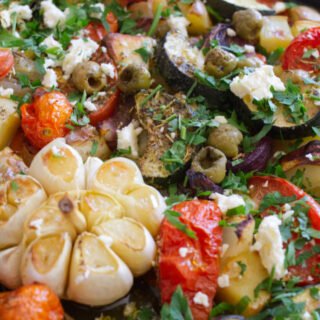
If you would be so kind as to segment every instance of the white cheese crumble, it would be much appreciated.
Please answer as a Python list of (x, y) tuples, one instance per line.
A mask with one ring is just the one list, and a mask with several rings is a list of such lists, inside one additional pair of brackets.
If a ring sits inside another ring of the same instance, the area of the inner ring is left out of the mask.
[(54, 39), (53, 35), (50, 35), (41, 42), (40, 46), (44, 46), (48, 49), (57, 48), (62, 49), (62, 45), (57, 41)]
[(245, 96), (249, 96), (254, 99), (260, 100), (264, 99), (270, 99), (274, 96), (271, 91), (271, 87), (278, 91), (285, 91), (285, 86), (281, 79), (274, 74), (273, 66), (269, 65), (265, 65), (255, 69), (252, 73), (245, 75), (242, 78), (238, 76), (234, 78), (230, 85), (230, 89), (237, 97), (244, 98)]
[(251, 45), (244, 45), (244, 49), (246, 53), (255, 53), (255, 47)]
[(180, 33), (169, 33), (166, 37), (166, 42), (164, 47), (171, 60), (175, 62), (178, 65), (183, 62), (188, 63), (201, 71), (203, 69), (205, 60), (202, 51), (195, 47), (192, 47), (188, 42), (187, 37)]
[(8, 88), (6, 89), (0, 86), (0, 97), (10, 98), (10, 96), (14, 94), (14, 90), (12, 88)]
[(268, 271), (270, 275), (274, 267), (275, 272), (274, 276), (277, 280), (281, 279), (286, 273), (284, 265), (285, 259), (285, 251), (283, 247), (282, 239), (279, 227), (282, 223), (278, 216), (272, 215), (274, 216), (268, 216), (263, 219), (255, 236), (256, 241), (251, 249), (258, 251), (263, 265)]
[(170, 16), (167, 21), (170, 29), (172, 32), (176, 32), (181, 34), (186, 37), (188, 36), (187, 28), (190, 23), (185, 17), (181, 16), (176, 16), (170, 15)]
[(189, 250), (187, 250), (189, 249), (185, 247), (181, 247), (180, 249), (179, 247), (179, 255), (183, 258), (185, 258), (187, 255)]
[(276, 2), (273, 7), (273, 9), (277, 12), (275, 13), (280, 13), (287, 10), (286, 4), (283, 2)]
[(309, 153), (304, 156), (311, 161), (315, 161), (314, 160), (313, 154)]
[(302, 320), (309, 320), (313, 319), (313, 318), (310, 313), (306, 311), (302, 316)]
[(97, 109), (96, 105), (89, 99), (88, 99), (84, 102), (83, 106), (84, 104), (85, 109), (88, 109), (86, 110), (93, 112), (91, 111), (96, 111)]
[(228, 36), (231, 37), (235, 37), (237, 35), (235, 30), (231, 29), (232, 28), (227, 28), (227, 30), (226, 31)]
[(48, 88), (57, 87), (58, 85), (57, 80), (57, 76), (54, 70), (52, 69), (47, 69), (45, 74), (41, 82), (44, 87)]
[(193, 299), (193, 302), (196, 304), (203, 305), (205, 307), (209, 307), (210, 303), (209, 305), (209, 300), (208, 296), (200, 291), (196, 293)]
[(104, 74), (110, 78), (113, 79), (115, 78), (115, 68), (113, 64), (111, 63), (102, 63), (101, 65), (101, 69)]
[(209, 198), (216, 201), (222, 213), (226, 213), (229, 210), (240, 206), (244, 206), (245, 204), (245, 202), (243, 198), (239, 195), (234, 194), (234, 195), (227, 196), (217, 193), (212, 193)]
[(228, 274), (224, 274), (220, 276), (219, 275), (217, 282), (218, 280), (218, 286), (221, 288), (225, 288), (230, 286), (230, 279)]
[(31, 20), (32, 16), (32, 12), (31, 8), (27, 5), (20, 5), (16, 2), (12, 2), (7, 10), (0, 10), (0, 22), (2, 27), (5, 28), (9, 28), (12, 24), (14, 19), (16, 19), (17, 23), (19, 24), (25, 20), (27, 21)]
[(71, 44), (65, 57), (62, 64), (62, 68), (64, 72), (66, 80), (68, 79), (77, 65), (81, 63), (89, 60), (99, 47), (97, 43), (90, 39), (75, 39), (71, 41)]
[(64, 12), (59, 9), (51, 0), (45, 0), (47, 1), (42, 1), (40, 5), (41, 10), (43, 10), (43, 17), (44, 25), (49, 28), (54, 28), (59, 24), (64, 24), (67, 15), (67, 11)]
[(90, 12), (90, 17), (93, 18), (97, 19), (101, 19), (104, 11), (105, 9), (105, 5), (102, 3), (95, 3), (97, 4), (93, 4), (89, 7), (93, 9), (93, 12)]
[(135, 158), (137, 158), (139, 154), (138, 153), (138, 137), (143, 130), (142, 128), (138, 127), (138, 123), (134, 121), (132, 121), (129, 125), (125, 127), (120, 130), (117, 130), (117, 149), (126, 149), (130, 148), (131, 150), (131, 156)]

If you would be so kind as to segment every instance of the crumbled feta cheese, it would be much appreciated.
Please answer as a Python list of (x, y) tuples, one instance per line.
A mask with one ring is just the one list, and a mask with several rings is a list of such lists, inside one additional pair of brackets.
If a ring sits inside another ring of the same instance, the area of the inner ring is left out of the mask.
[(226, 124), (228, 123), (227, 119), (223, 116), (215, 116), (213, 120), (219, 122), (221, 124)]
[(104, 11), (105, 9), (105, 5), (102, 3), (95, 3), (97, 4), (93, 4), (89, 7), (94, 9), (92, 10), (94, 11), (90, 12), (90, 17), (93, 18), (97, 19), (101, 19)]
[(67, 14), (67, 11), (64, 12), (59, 9), (51, 0), (45, 0), (47, 1), (42, 1), (40, 5), (41, 10), (43, 10), (43, 17), (44, 25), (49, 28), (55, 28), (59, 23), (60, 25), (65, 22)]
[(235, 37), (237, 35), (235, 30), (234, 30), (230, 28), (229, 27), (226, 31), (228, 36), (231, 37)]
[(170, 16), (167, 21), (170, 29), (172, 32), (176, 32), (181, 34), (186, 37), (188, 36), (187, 28), (190, 23), (186, 18), (182, 16), (178, 16), (170, 15)]
[[(15, 18), (18, 24), (24, 20), (29, 21), (32, 17), (32, 12), (31, 8), (27, 5), (20, 5), (16, 2), (13, 2), (13, 4), (12, 2), (7, 10), (0, 10), (0, 18), (1, 26), (4, 28), (9, 28), (12, 24), (13, 20)], [(16, 17), (14, 18), (14, 14)]]
[(199, 291), (199, 292), (196, 293), (193, 299), (193, 302), (196, 304), (203, 305), (205, 307), (209, 307), (209, 299), (207, 295)]
[(312, 57), (316, 59), (318, 59), (320, 55), (318, 50), (316, 49), (314, 49), (311, 54)]
[(276, 2), (273, 7), (273, 9), (277, 12), (275, 13), (280, 13), (287, 10), (286, 4), (285, 3), (281, 1), (282, 2)]
[(105, 53), (107, 52), (107, 48), (103, 46), (102, 45), (101, 50), (104, 54)]
[(218, 286), (221, 288), (225, 288), (230, 286), (230, 279), (228, 274), (224, 274), (220, 276), (219, 275), (217, 282), (218, 280)]
[(285, 259), (285, 251), (283, 247), (282, 239), (279, 227), (282, 222), (277, 216), (273, 215), (274, 216), (268, 216), (263, 219), (259, 227), (257, 234), (255, 235), (256, 243), (252, 246), (252, 250), (258, 250), (261, 258), (262, 263), (270, 275), (274, 267), (275, 271), (274, 275), (277, 280), (281, 279), (286, 273), (284, 265)]
[(268, 179), (262, 186), (262, 187), (267, 188), (269, 184), (269, 183)]
[(250, 96), (254, 99), (260, 100), (265, 98), (270, 100), (273, 96), (271, 91), (271, 87), (278, 91), (285, 91), (285, 86), (280, 78), (275, 75), (273, 69), (272, 65), (265, 65), (255, 69), (252, 73), (245, 75), (242, 78), (238, 76), (234, 78), (230, 85), (231, 90), (237, 97), (243, 98), (246, 96)]
[(195, 47), (193, 47), (188, 43), (188, 39), (183, 34), (175, 33), (169, 33), (166, 37), (165, 49), (171, 60), (178, 63), (182, 61), (181, 60), (185, 61), (193, 66), (201, 71), (203, 69), (205, 60), (202, 51)]
[(88, 109), (86, 110), (93, 112), (91, 111), (96, 111), (97, 109), (96, 105), (89, 99), (88, 99), (84, 102), (83, 106), (84, 104), (85, 109)]
[(313, 318), (310, 313), (306, 311), (302, 316), (302, 320), (309, 320), (313, 319)]
[(290, 208), (292, 208), (290, 204), (286, 203), (287, 204), (284, 204), (282, 208), (283, 208), (284, 211), (288, 211), (292, 209)]
[(289, 210), (287, 211), (282, 215), (282, 219), (283, 221), (288, 219), (292, 217), (294, 214), (294, 210)]
[(181, 247), (180, 249), (179, 247), (179, 255), (183, 258), (185, 258), (187, 255), (189, 250), (187, 250), (189, 249), (185, 247)]
[(14, 90), (12, 88), (8, 88), (6, 89), (0, 86), (0, 97), (10, 98), (10, 96), (14, 94)]
[(315, 161), (314, 160), (313, 154), (309, 153), (304, 156), (311, 161)]
[(129, 125), (125, 127), (120, 130), (117, 130), (117, 136), (118, 140), (117, 145), (117, 149), (126, 149), (130, 148), (131, 150), (131, 156), (135, 158), (137, 158), (139, 154), (138, 153), (138, 138), (139, 134), (144, 130), (142, 128), (138, 127), (138, 124), (134, 121), (132, 121)]
[(62, 49), (62, 45), (57, 41), (54, 39), (53, 35), (50, 35), (41, 42), (40, 46), (44, 46), (48, 49), (57, 48)]
[(47, 69), (45, 74), (41, 82), (44, 87), (48, 88), (57, 87), (58, 85), (57, 80), (57, 76), (54, 70), (52, 69)]
[(255, 51), (255, 47), (251, 45), (244, 45), (244, 49), (246, 53), (254, 53)]
[(114, 79), (115, 75), (115, 68), (113, 64), (111, 63), (102, 63), (101, 65), (101, 69), (103, 73), (109, 77), (109, 78)]
[(222, 213), (226, 213), (229, 210), (240, 206), (244, 206), (245, 204), (245, 202), (241, 196), (239, 195), (234, 194), (234, 195), (227, 196), (217, 193), (212, 193), (209, 198), (215, 200), (216, 200), (217, 203)]
[(73, 39), (67, 53), (62, 63), (62, 68), (64, 72), (66, 80), (68, 79), (73, 71), (77, 65), (81, 63), (89, 60), (99, 47), (97, 43), (90, 39)]

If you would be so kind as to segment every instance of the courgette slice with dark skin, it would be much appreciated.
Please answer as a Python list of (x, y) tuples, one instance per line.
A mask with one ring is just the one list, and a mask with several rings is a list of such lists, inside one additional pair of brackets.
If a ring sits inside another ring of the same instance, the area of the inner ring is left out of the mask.
[(140, 141), (140, 156), (137, 162), (144, 177), (147, 182), (154, 185), (161, 186), (165, 184), (181, 181), (185, 178), (185, 172), (188, 168), (192, 155), (194, 151), (194, 147), (187, 147), (184, 159), (184, 166), (174, 172), (170, 172), (166, 169), (165, 164), (161, 159), (163, 155), (173, 144), (179, 138), (176, 132), (172, 132), (168, 128), (172, 116), (184, 118), (191, 117), (192, 113), (192, 109), (186, 103), (180, 94), (175, 96), (166, 93), (158, 92), (156, 96), (146, 102), (146, 99), (151, 91), (141, 91), (135, 96), (136, 106), (136, 115), (140, 124), (144, 130), (139, 137)]
[[(168, 34), (159, 42), (158, 48), (157, 46), (156, 62), (160, 73), (172, 90), (177, 91), (182, 91), (186, 93), (189, 91), (192, 86), (194, 86), (196, 80), (193, 75), (195, 67), (190, 64), (185, 58), (181, 57), (181, 61), (179, 61), (179, 65), (171, 59), (169, 54), (166, 49), (165, 46), (167, 40)], [(205, 85), (198, 83), (197, 84), (193, 91), (192, 90), (193, 94), (198, 95), (204, 96), (208, 101), (210, 105), (218, 106), (224, 104), (227, 100), (227, 91), (221, 91)], [(177, 33), (177, 37), (179, 36)]]
[[(271, 129), (270, 134), (273, 138), (284, 139), (294, 139), (306, 137), (314, 135), (312, 127), (320, 127), (320, 111), (314, 113), (309, 112), (309, 119), (303, 123), (297, 124), (292, 123), (288, 121), (284, 121), (282, 127), (279, 122), (275, 122)], [(254, 114), (253, 107), (253, 103), (246, 103), (244, 100), (237, 97), (234, 94), (230, 93), (231, 100), (234, 107), (239, 117), (253, 132), (257, 132), (262, 128), (264, 124), (263, 120), (253, 120), (252, 118)]]
[[(273, 9), (269, 8), (268, 9), (266, 5), (263, 5), (257, 1), (257, 5), (256, 7), (252, 5), (253, 0), (249, 1), (248, 0), (248, 5), (245, 5), (245, 1), (229, 0), (207, 0), (207, 4), (219, 13), (223, 18), (227, 19), (231, 19), (235, 11), (248, 9), (250, 8), (258, 11), (263, 15), (273, 15), (276, 13)], [(262, 7), (264, 6), (265, 8)]]

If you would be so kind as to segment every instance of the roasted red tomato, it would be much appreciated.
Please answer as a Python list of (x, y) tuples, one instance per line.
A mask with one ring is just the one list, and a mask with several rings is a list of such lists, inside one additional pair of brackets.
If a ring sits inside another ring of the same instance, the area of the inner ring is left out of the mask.
[[(86, 28), (85, 28), (87, 31), (89, 36), (92, 40), (97, 42), (101, 42), (102, 40), (107, 34), (108, 33), (102, 23), (98, 22), (90, 22)], [(118, 25), (118, 21), (115, 15), (111, 12), (109, 12), (106, 16), (106, 22), (108, 23), (110, 30), (111, 34), (117, 32), (119, 27)]]
[(66, 125), (68, 123), (73, 110), (72, 106), (64, 94), (56, 91), (46, 92), (41, 91), (40, 93), (36, 93), (32, 103), (22, 105), (21, 110), (22, 121), (21, 126), (27, 138), (33, 146), (39, 149), (43, 147), (56, 138), (65, 136), (68, 132)]
[(90, 123), (95, 126), (100, 122), (106, 119), (111, 116), (119, 104), (120, 96), (120, 92), (117, 88), (111, 95), (107, 96), (107, 98), (103, 104), (104, 105), (100, 106), (98, 110), (93, 112), (89, 114)]
[(286, 50), (283, 57), (283, 69), (288, 70), (301, 69), (307, 71), (319, 71), (319, 65), (320, 61), (319, 57), (320, 41), (320, 27), (316, 27), (307, 30), (296, 37), (291, 43)]
[[(290, 196), (295, 196), (297, 201), (305, 197), (307, 205), (311, 208), (309, 208), (308, 214), (312, 228), (320, 231), (320, 206), (314, 199), (292, 183), (282, 178), (269, 176), (254, 176), (249, 181), (249, 185), (250, 195), (255, 202), (259, 205), (262, 199), (268, 194), (278, 192), (283, 196), (287, 197)], [(300, 285), (313, 284), (320, 283), (320, 253), (312, 253), (312, 246), (309, 242), (300, 250), (296, 250), (296, 258), (303, 254), (310, 257), (304, 260), (304, 262), (299, 265), (289, 267), (290, 276), (296, 276), (300, 277)], [(296, 235), (292, 237), (296, 240)]]
[(0, 320), (20, 320), (24, 319), (29, 320), (64, 320), (64, 312), (59, 299), (51, 289), (44, 285), (38, 284), (33, 284), (21, 287), (15, 291), (0, 293)]
[(12, 68), (14, 64), (14, 58), (12, 53), (10, 49), (0, 48), (0, 79), (6, 77)]
[[(221, 218), (221, 212), (217, 205), (212, 201), (200, 200), (193, 200), (180, 203), (172, 208), (181, 214), (180, 221), (196, 233), (197, 239), (192, 239), (172, 225), (165, 219), (160, 229), (159, 252), (159, 277), (161, 294), (163, 302), (169, 302), (173, 293), (178, 285), (180, 285), (189, 302), (194, 318), (198, 320), (207, 320), (211, 309), (217, 286), (217, 280), (219, 272), (219, 253), (222, 240), (222, 230), (218, 224)], [(202, 303), (199, 301), (202, 295)]]

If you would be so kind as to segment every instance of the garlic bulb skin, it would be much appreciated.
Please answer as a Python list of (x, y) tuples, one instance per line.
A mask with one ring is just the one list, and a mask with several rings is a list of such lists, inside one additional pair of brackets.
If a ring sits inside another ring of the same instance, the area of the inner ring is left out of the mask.
[(67, 232), (59, 235), (55, 235), (37, 239), (30, 243), (29, 247), (26, 250), (22, 259), (21, 268), (21, 273), (22, 281), (24, 285), (36, 282), (42, 283), (48, 285), (58, 296), (62, 297), (64, 293), (67, 281), (68, 270), (72, 248), (72, 241), (70, 236)]
[(18, 175), (12, 180), (7, 182), (0, 192), (3, 192), (3, 200), (0, 204), (0, 216), (8, 216), (7, 220), (2, 222), (0, 217), (0, 249), (4, 249), (16, 245), (21, 241), (23, 233), (23, 226), (25, 221), (35, 209), (41, 205), (46, 199), (46, 193), (38, 182), (30, 176)]
[(13, 247), (0, 251), (0, 283), (6, 287), (10, 289), (15, 289), (22, 285), (21, 277), (20, 272), (20, 265), (23, 253), (23, 245), (18, 245), (20, 246)]
[(156, 253), (156, 245), (154, 240), (148, 230), (140, 223), (129, 218), (123, 218), (121, 219), (112, 219), (101, 224), (93, 229), (93, 232), (100, 236), (102, 239), (107, 236), (112, 239), (111, 248), (127, 265), (135, 276), (139, 276), (147, 272), (152, 266)]
[(94, 234), (85, 232), (78, 237), (74, 245), (71, 261), (67, 294), (67, 298), (76, 302), (94, 306), (100, 306), (110, 304), (123, 297), (129, 292), (133, 284), (133, 275), (125, 263), (118, 257), (114, 254), (112, 250), (108, 247), (107, 243)]
[(76, 190), (82, 190), (85, 186), (85, 168), (81, 156), (75, 149), (68, 145), (66, 143), (64, 138), (59, 138), (54, 140), (39, 151), (34, 158), (30, 166), (29, 174), (35, 178), (41, 183), (48, 194), (53, 194), (57, 192)]

